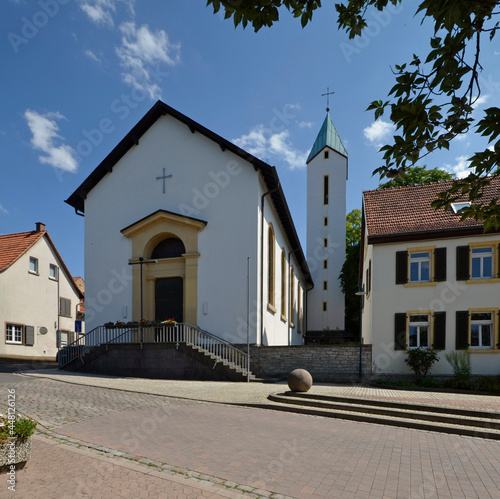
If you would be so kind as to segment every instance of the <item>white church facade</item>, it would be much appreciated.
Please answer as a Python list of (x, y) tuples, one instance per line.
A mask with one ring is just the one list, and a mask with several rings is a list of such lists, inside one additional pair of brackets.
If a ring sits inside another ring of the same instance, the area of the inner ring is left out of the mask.
[(86, 331), (110, 321), (138, 321), (142, 318), (159, 320), (172, 319), (199, 327), (233, 344), (246, 344), (248, 328), (249, 342), (256, 345), (302, 345), (308, 330), (344, 329), (344, 302), (338, 279), (345, 252), (345, 186), (347, 170), (347, 154), (328, 115), (308, 159), (308, 258), (304, 253), (275, 168), (253, 156), (159, 100), (66, 201), (85, 219)]

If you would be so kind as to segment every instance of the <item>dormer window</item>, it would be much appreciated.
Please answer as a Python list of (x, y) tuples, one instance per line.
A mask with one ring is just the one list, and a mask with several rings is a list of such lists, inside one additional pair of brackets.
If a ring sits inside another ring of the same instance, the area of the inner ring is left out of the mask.
[(452, 209), (455, 214), (459, 214), (459, 213), (462, 209), (467, 208), (471, 206), (471, 203), (469, 202), (459, 202), (455, 203), (451, 203), (451, 205)]

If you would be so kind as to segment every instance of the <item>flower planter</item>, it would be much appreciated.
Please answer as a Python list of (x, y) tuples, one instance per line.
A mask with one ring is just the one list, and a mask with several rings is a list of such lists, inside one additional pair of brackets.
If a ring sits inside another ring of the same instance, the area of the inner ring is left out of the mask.
[(31, 456), (31, 446), (32, 436), (24, 439), (16, 439), (0, 443), (0, 473), (6, 473), (11, 470), (11, 465), (14, 465), (16, 470), (22, 469)]

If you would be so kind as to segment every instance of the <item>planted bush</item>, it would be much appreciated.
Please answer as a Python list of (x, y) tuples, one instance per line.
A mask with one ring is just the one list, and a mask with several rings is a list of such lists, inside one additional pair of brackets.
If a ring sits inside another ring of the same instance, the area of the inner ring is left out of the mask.
[(31, 436), (32, 436), (36, 428), (37, 422), (31, 419), (26, 417), (16, 417), (13, 427), (13, 433), (11, 430), (10, 422), (7, 416), (0, 414), (0, 443), (8, 441), (9, 437), (13, 437), (22, 440), (26, 439)]
[(439, 361), (438, 355), (436, 351), (429, 349), (416, 348), (408, 351), (408, 356), (405, 361), (415, 374), (415, 382), (420, 386), (422, 382), (429, 374), (434, 363)]
[(455, 379), (453, 384), (455, 388), (459, 388), (466, 389), (471, 388), (471, 381), (472, 373), (470, 355), (467, 351), (454, 351), (445, 354), (446, 359), (453, 369)]

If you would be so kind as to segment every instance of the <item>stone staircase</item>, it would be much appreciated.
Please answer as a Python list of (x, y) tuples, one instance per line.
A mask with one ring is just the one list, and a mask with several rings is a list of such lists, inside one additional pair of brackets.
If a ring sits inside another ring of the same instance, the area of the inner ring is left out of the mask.
[(267, 405), (268, 409), (372, 423), (467, 436), (500, 440), (500, 413), (445, 407), (441, 407), (399, 402), (393, 402), (292, 392), (270, 394), (268, 399), (274, 403)]
[[(60, 369), (92, 372), (91, 369), (97, 367), (101, 372), (105, 370), (105, 357), (109, 359), (120, 349), (133, 366), (142, 362), (145, 351), (156, 351), (156, 362), (160, 365), (166, 361), (160, 354), (168, 349), (183, 353), (200, 365), (203, 364), (214, 372), (214, 379), (224, 379), (236, 381), (256, 380), (255, 375), (249, 370), (247, 353), (224, 340), (199, 328), (186, 323), (163, 325), (151, 325), (132, 328), (128, 326), (99, 326), (69, 345), (62, 347), (57, 356)], [(126, 370), (126, 366), (117, 366), (115, 362), (112, 366), (123, 375), (140, 375), (145, 369), (138, 369), (133, 374), (123, 374)], [(197, 371), (203, 373), (203, 379), (207, 379), (207, 368), (201, 368)], [(111, 375), (113, 368), (109, 367)], [(171, 354), (170, 359), (175, 360)]]

